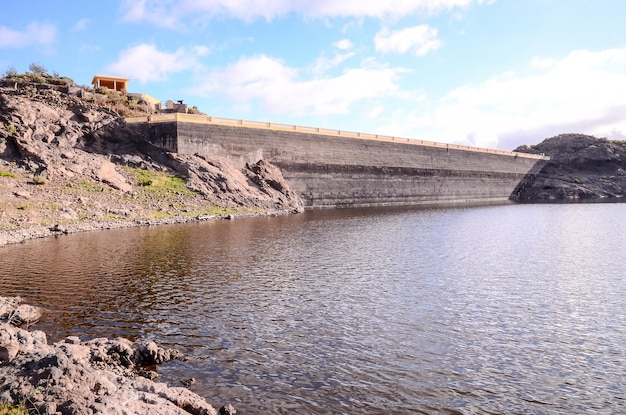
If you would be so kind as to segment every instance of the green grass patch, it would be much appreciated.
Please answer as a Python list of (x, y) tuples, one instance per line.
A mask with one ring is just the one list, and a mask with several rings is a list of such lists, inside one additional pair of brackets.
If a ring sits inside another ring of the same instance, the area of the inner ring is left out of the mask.
[(105, 187), (105, 186), (99, 183), (94, 182), (90, 181), (82, 181), (78, 183), (78, 187), (83, 191), (87, 193), (100, 193), (104, 191)]
[(179, 194), (184, 195), (196, 195), (197, 193), (188, 189), (186, 186), (186, 181), (180, 177), (170, 173), (149, 170), (135, 169), (129, 169), (130, 174), (134, 177), (135, 183), (147, 192), (155, 193), (163, 195)]
[(0, 415), (29, 415), (29, 413), (26, 408), (23, 404), (22, 404), (1, 403), (3, 404), (0, 404)]
[(4, 170), (0, 169), (0, 177), (16, 178), (15, 174), (9, 171)]

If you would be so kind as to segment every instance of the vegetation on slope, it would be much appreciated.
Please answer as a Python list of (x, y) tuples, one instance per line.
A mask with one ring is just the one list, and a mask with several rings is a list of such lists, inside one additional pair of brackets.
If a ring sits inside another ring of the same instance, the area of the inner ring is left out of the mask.
[(236, 167), (227, 159), (219, 159), (209, 155), (186, 155), (167, 152), (146, 142), (141, 126), (126, 123), (123, 115), (133, 115), (133, 102), (123, 93), (106, 90), (104, 95), (85, 87), (76, 87), (70, 78), (49, 74), (41, 65), (31, 65), (29, 72), (19, 74), (11, 69), (0, 81), (0, 231), (12, 231), (37, 226), (55, 226), (82, 222), (127, 221), (199, 216), (220, 213), (247, 212), (300, 211), (303, 205), (285, 182), (277, 168), (261, 161), (252, 166)]

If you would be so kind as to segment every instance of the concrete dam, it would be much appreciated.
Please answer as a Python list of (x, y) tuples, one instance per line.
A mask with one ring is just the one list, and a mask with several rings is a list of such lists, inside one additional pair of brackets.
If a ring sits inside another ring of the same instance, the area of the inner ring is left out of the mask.
[(549, 158), (541, 156), (386, 136), (263, 122), (257, 122), (178, 113), (128, 119), (127, 123), (140, 123), (148, 141), (167, 151), (185, 154), (201, 154), (225, 157), (242, 166), (262, 159), (279, 167), (291, 188), (299, 194), (307, 208), (332, 207), (381, 206), (502, 202), (510, 199), (524, 178), (537, 173)]

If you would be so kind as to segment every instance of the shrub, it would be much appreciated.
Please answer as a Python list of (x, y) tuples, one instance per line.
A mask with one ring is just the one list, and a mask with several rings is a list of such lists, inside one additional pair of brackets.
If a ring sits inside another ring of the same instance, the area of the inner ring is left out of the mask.
[(14, 133), (16, 132), (16, 128), (15, 126), (11, 124), (7, 124), (5, 127), (6, 131), (10, 133)]
[(109, 89), (106, 87), (100, 86), (95, 88), (94, 87), (94, 92), (99, 94), (106, 95)]
[(74, 85), (74, 83), (73, 79), (66, 77), (56, 77), (48, 80), (49, 83), (54, 85), (69, 86), (67, 87)]
[(36, 73), (32, 73), (27, 75), (27, 79), (32, 82), (37, 83), (46, 83), (46, 78), (41, 74)]
[(35, 63), (31, 63), (29, 66), (29, 71), (33, 73), (34, 74), (42, 75), (47, 75), (47, 69), (42, 65)]
[(9, 66), (3, 76), (5, 78), (12, 78), (16, 76), (17, 74), (17, 72), (14, 66)]
[(16, 175), (11, 172), (4, 170), (0, 169), (0, 177), (5, 177), (12, 178), (16, 177), (14, 176)]
[(151, 186), (153, 184), (153, 180), (148, 178), (144, 178), (142, 179), (138, 179), (138, 185), (143, 187), (147, 186)]
[(0, 415), (28, 415), (29, 413), (26, 408), (23, 404), (22, 404), (1, 403), (3, 404), (0, 404)]
[(33, 178), (33, 183), (37, 185), (44, 185), (48, 183), (48, 181), (45, 177), (37, 175), (36, 174)]

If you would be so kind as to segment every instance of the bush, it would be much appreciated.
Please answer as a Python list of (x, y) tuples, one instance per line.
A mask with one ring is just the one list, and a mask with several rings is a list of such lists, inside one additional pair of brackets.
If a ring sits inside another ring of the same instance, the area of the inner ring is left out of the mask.
[(0, 177), (4, 177), (13, 178), (16, 176), (12, 172), (0, 169)]
[(74, 85), (74, 81), (70, 78), (66, 77), (56, 77), (51, 79), (47, 80), (50, 84), (57, 85), (66, 86), (68, 87)]
[(94, 88), (94, 92), (98, 94), (107, 95), (108, 95), (109, 89), (109, 88), (101, 86)]
[(31, 63), (29, 66), (29, 71), (33, 73), (34, 74), (42, 75), (43, 76), (48, 74), (47, 69), (42, 65), (35, 63)]
[(48, 183), (48, 181), (45, 177), (37, 175), (33, 177), (33, 184), (40, 185), (44, 185)]
[(0, 404), (0, 415), (27, 415), (29, 414), (26, 408), (23, 404), (17, 404), (4, 403)]
[(28, 80), (35, 83), (46, 83), (46, 78), (41, 74), (36, 73), (35, 73), (28, 74)]
[(12, 78), (16, 76), (17, 74), (17, 72), (14, 66), (9, 66), (3, 76), (5, 78)]
[(7, 124), (5, 127), (5, 129), (8, 133), (12, 133), (11, 134), (16, 132), (16, 128), (15, 126), (11, 124)]

